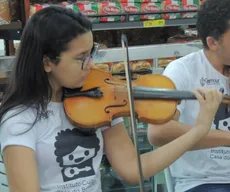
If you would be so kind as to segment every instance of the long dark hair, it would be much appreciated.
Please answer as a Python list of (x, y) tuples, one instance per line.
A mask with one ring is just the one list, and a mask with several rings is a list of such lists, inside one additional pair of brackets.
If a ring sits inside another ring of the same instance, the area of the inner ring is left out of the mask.
[(57, 59), (61, 52), (67, 50), (67, 44), (73, 39), (80, 35), (92, 30), (92, 23), (84, 16), (80, 12), (76, 12), (70, 9), (59, 6), (50, 6), (39, 11), (32, 16), (27, 22), (22, 35), (19, 49), (17, 53), (14, 65), (9, 81), (9, 85), (4, 95), (0, 108), (0, 121), (2, 121), (3, 116), (10, 110), (17, 107), (23, 106), (23, 110), (31, 107), (35, 108), (39, 116), (45, 115), (47, 106), (50, 101), (52, 96), (52, 90), (49, 82), (47, 73), (44, 70), (44, 65), (43, 60), (45, 55), (46, 56), (57, 65), (59, 61)]

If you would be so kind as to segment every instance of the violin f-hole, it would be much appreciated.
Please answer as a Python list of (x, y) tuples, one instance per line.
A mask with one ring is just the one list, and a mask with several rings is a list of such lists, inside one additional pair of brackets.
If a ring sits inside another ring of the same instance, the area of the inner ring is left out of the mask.
[(126, 106), (128, 102), (125, 100), (123, 100), (124, 103), (123, 104), (119, 104), (107, 106), (104, 110), (106, 113), (110, 113), (109, 108), (114, 108)]
[(107, 78), (103, 81), (108, 84), (114, 85), (114, 83), (110, 82), (110, 80), (111, 79)]

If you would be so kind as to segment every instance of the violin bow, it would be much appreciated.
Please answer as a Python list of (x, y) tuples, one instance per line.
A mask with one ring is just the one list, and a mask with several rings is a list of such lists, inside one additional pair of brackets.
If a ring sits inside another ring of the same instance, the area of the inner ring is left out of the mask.
[(124, 57), (125, 71), (127, 84), (127, 88), (130, 106), (130, 111), (131, 123), (133, 135), (134, 142), (137, 154), (138, 165), (139, 171), (139, 177), (140, 191), (143, 192), (144, 192), (144, 182), (142, 168), (140, 156), (137, 139), (137, 126), (135, 117), (134, 100), (132, 89), (132, 80), (130, 66), (128, 48), (128, 43), (127, 36), (124, 34), (122, 34), (121, 37), (122, 50), (123, 50)]

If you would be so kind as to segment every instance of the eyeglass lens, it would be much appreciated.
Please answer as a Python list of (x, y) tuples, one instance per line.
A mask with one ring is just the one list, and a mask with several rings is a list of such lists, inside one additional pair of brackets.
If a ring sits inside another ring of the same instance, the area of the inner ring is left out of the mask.
[(94, 45), (91, 51), (90, 56), (87, 57), (82, 64), (82, 70), (86, 69), (89, 63), (90, 59), (92, 59), (96, 56), (99, 46), (97, 43), (94, 43)]
[(91, 55), (89, 56), (83, 61), (82, 66), (82, 70), (86, 69), (88, 66), (89, 62), (91, 58)]

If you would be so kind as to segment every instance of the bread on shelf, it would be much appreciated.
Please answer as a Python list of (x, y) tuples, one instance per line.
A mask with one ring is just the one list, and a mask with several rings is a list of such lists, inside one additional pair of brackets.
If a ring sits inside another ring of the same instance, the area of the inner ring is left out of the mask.
[(100, 64), (95, 64), (94, 68), (107, 72), (109, 72), (110, 71), (109, 66), (108, 64), (104, 63)]

